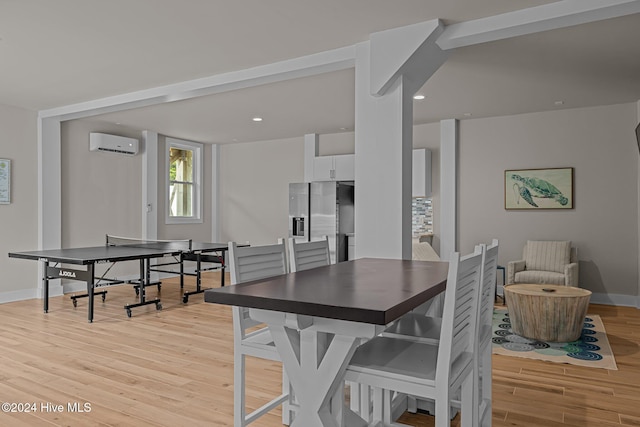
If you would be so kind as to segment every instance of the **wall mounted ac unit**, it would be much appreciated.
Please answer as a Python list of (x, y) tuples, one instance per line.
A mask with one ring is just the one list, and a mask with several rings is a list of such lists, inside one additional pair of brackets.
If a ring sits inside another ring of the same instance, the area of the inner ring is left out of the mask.
[(138, 139), (131, 138), (101, 133), (96, 133), (92, 132), (90, 135), (90, 143), (89, 147), (90, 151), (103, 151), (131, 155), (137, 155), (139, 148), (139, 143)]

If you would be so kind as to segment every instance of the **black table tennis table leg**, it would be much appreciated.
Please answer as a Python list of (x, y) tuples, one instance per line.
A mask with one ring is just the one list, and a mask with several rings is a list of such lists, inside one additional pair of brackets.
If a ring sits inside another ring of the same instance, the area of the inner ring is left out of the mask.
[(156, 310), (161, 310), (162, 306), (160, 302), (160, 299), (156, 298), (153, 300), (146, 300), (146, 286), (148, 286), (150, 282), (150, 259), (146, 259), (142, 258), (144, 259), (140, 259), (140, 266), (139, 289), (139, 302), (132, 304), (126, 304), (124, 307), (129, 318), (132, 314), (131, 308), (152, 304), (156, 304)]
[(184, 262), (185, 258), (184, 257), (184, 253), (181, 253), (180, 256), (180, 263), (179, 261), (180, 267), (180, 286), (181, 292), (184, 288)]
[(48, 269), (49, 263), (48, 261), (45, 261), (43, 265), (43, 287), (44, 293), (43, 297), (44, 313), (48, 313), (49, 285)]
[(88, 322), (92, 323), (94, 315), (94, 297), (95, 281), (94, 277), (95, 267), (94, 263), (89, 263), (87, 266), (87, 271), (88, 275), (87, 280), (88, 305)]
[(225, 285), (225, 275), (226, 255), (226, 251), (222, 251), (221, 257), (222, 261), (221, 267), (220, 269), (221, 275), (220, 284), (221, 282), (221, 287), (224, 287)]
[[(195, 275), (196, 279), (196, 291), (183, 292), (183, 303), (187, 303), (190, 295), (202, 293), (208, 288), (202, 288), (202, 272), (217, 269), (221, 270), (221, 286), (224, 287), (225, 253), (224, 251), (217, 251), (222, 252), (221, 255), (216, 255), (204, 254), (201, 252), (193, 253), (181, 256), (180, 265), (181, 287), (184, 279), (184, 275), (188, 275), (192, 276)], [(196, 263), (196, 268), (195, 273), (185, 273), (183, 267), (184, 260), (195, 261)], [(203, 263), (211, 263), (220, 264), (220, 267), (207, 268), (203, 269), (202, 264)]]

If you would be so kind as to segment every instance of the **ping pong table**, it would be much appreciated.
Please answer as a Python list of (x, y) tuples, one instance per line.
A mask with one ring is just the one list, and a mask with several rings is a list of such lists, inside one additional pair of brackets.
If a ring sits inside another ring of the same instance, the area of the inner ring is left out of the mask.
[[(182, 293), (183, 302), (187, 303), (190, 295), (204, 292), (201, 275), (203, 271), (219, 269), (221, 273), (221, 286), (224, 286), (225, 252), (228, 248), (227, 244), (219, 243), (194, 242), (190, 240), (145, 240), (119, 237), (106, 235), (106, 245), (91, 247), (54, 249), (22, 252), (10, 252), (8, 257), (41, 261), (43, 266), (44, 302), (44, 312), (48, 313), (49, 281), (53, 279), (68, 279), (86, 283), (87, 293), (70, 297), (76, 307), (78, 298), (88, 297), (88, 321), (92, 323), (94, 315), (94, 296), (101, 296), (104, 302), (107, 291), (96, 289), (108, 286), (126, 283), (135, 284), (138, 301), (124, 306), (128, 317), (132, 315), (131, 308), (152, 304), (155, 304), (157, 310), (162, 310), (160, 298), (146, 299), (145, 287), (155, 285), (160, 286), (160, 282), (151, 282), (151, 272), (176, 273), (172, 270), (167, 270), (168, 266), (179, 266), (180, 282), (181, 289), (184, 289), (184, 276), (196, 276), (196, 290)], [(109, 271), (116, 263), (136, 260), (140, 263), (139, 276), (138, 280), (120, 280), (106, 278)], [(195, 273), (185, 272), (184, 261), (196, 261)], [(173, 257), (171, 262), (151, 265), (151, 260), (168, 256)], [(111, 263), (101, 276), (97, 277), (95, 265)], [(60, 264), (86, 266), (86, 269), (70, 268)], [(204, 268), (203, 263), (213, 263), (217, 266)]]

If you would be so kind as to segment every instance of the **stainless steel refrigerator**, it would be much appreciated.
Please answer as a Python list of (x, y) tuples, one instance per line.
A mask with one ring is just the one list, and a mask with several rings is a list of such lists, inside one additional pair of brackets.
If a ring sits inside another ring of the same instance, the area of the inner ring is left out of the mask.
[(354, 233), (354, 181), (324, 181), (322, 182), (298, 183), (289, 183), (289, 236), (299, 241), (316, 241), (328, 236), (332, 263), (348, 260), (346, 233)]

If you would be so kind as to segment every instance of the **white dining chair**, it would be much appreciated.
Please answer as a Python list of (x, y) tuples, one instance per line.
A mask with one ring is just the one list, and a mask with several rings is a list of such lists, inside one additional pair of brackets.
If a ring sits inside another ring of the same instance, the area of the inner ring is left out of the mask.
[(450, 426), (450, 407), (454, 396), (461, 396), (462, 427), (477, 427), (477, 413), (473, 407), (476, 384), (473, 353), (477, 340), (476, 326), (480, 280), (483, 261), (483, 253), (476, 253), (460, 258), (459, 253), (453, 253), (450, 260), (440, 338), (437, 344), (380, 336), (373, 338), (358, 348), (346, 370), (345, 380), (373, 387), (373, 414), (362, 414), (370, 424), (393, 425), (399, 408), (392, 397), (408, 395), (435, 402), (435, 427)]
[(493, 239), (488, 248), (485, 244), (480, 245), (484, 255), (481, 280), (481, 291), (477, 316), (478, 339), (476, 343), (474, 366), (474, 370), (477, 374), (477, 394), (474, 398), (474, 407), (479, 413), (475, 416), (479, 421), (479, 425), (483, 427), (490, 427), (492, 423), (492, 328), (495, 295), (496, 274), (498, 259), (499, 240)]
[[(244, 427), (282, 404), (282, 422), (287, 426), (290, 422), (290, 410), (289, 406), (290, 384), (283, 368), (283, 393), (249, 414), (246, 414), (246, 386), (245, 382), (246, 372), (246, 355), (274, 361), (281, 361), (268, 328), (264, 326), (254, 330), (260, 323), (252, 320), (249, 316), (249, 309), (244, 307), (233, 307), (234, 345), (234, 427)], [(272, 245), (239, 247), (235, 242), (229, 242), (228, 261), (232, 285), (254, 280), (262, 279), (287, 273), (287, 266), (284, 242)]]
[(289, 249), (290, 271), (295, 272), (328, 265), (330, 264), (330, 256), (328, 236), (321, 240), (309, 242), (298, 242), (293, 238), (288, 238)]
[[(477, 320), (478, 336), (478, 349), (474, 351), (477, 382), (479, 389), (479, 396), (476, 397), (481, 404), (473, 406), (479, 409), (478, 418), (490, 424), (491, 412), (491, 341), (493, 313), (493, 304), (495, 296), (495, 287), (498, 250), (499, 242), (494, 238), (489, 248), (484, 244), (476, 245), (474, 253), (484, 253), (483, 264), (481, 275), (481, 285), (479, 289), (480, 294), (478, 300)], [(393, 324), (382, 333), (383, 336), (435, 344), (439, 343), (442, 318), (427, 316), (420, 313), (408, 313)], [(409, 396), (409, 411), (414, 413), (417, 409), (417, 402)], [(454, 402), (454, 406), (459, 406), (459, 402)]]

